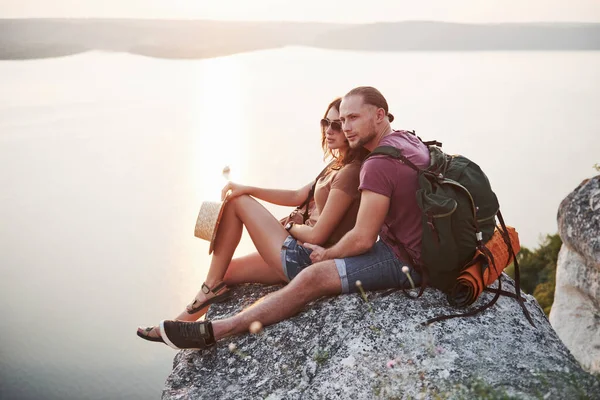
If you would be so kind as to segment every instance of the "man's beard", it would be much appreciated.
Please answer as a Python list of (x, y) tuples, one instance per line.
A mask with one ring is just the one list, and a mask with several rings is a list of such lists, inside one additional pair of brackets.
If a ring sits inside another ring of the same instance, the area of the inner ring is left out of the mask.
[(372, 122), (369, 127), (369, 129), (370, 133), (365, 137), (359, 138), (358, 142), (356, 142), (356, 144), (350, 146), (353, 148), (358, 148), (362, 147), (366, 144), (375, 139), (377, 135), (376, 130), (375, 124), (376, 123)]

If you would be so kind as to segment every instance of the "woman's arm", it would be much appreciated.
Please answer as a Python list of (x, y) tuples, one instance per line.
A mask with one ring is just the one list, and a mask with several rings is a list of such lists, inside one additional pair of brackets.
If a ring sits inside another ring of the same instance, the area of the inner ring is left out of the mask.
[(327, 241), (343, 218), (353, 201), (354, 197), (339, 189), (331, 189), (324, 208), (320, 214), (315, 225), (312, 227), (305, 225), (293, 225), (289, 233), (295, 238), (301, 242), (322, 245)]
[(246, 194), (273, 204), (284, 206), (299, 206), (305, 201), (314, 182), (312, 182), (299, 189), (294, 190), (269, 189), (243, 185), (232, 182), (228, 182), (222, 190), (222, 194), (221, 198), (224, 199), (227, 193), (230, 192), (228, 197), (232, 198)]

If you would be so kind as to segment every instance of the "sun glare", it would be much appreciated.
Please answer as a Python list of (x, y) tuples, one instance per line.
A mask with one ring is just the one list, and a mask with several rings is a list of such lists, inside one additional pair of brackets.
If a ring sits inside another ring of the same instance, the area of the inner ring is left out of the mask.
[[(196, 135), (195, 150), (196, 195), (202, 200), (219, 200), (221, 190), (228, 178), (232, 180), (239, 180), (241, 174), (240, 167), (244, 165), (245, 159), (243, 149), (245, 145), (244, 140), (247, 136), (242, 122), (245, 118), (244, 95), (244, 88), (242, 80), (242, 66), (233, 56), (200, 61), (195, 88), (197, 95), (193, 110), (194, 116), (194, 130)], [(222, 173), (226, 166), (230, 170), (229, 174)]]

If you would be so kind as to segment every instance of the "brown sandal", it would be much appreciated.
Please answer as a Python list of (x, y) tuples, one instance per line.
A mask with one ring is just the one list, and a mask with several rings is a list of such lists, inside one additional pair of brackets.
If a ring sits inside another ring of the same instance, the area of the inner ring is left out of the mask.
[(197, 312), (211, 304), (223, 302), (227, 300), (231, 297), (232, 294), (223, 281), (211, 289), (204, 282), (200, 291), (206, 295), (212, 293), (214, 297), (208, 299), (201, 303), (197, 298), (190, 304), (186, 308), (187, 314), (193, 314)]
[[(163, 342), (164, 344), (164, 341), (160, 335), (160, 327), (156, 326), (153, 326), (149, 327), (144, 327), (146, 328), (139, 327), (137, 331), (137, 335), (141, 338), (152, 342)], [(154, 331), (154, 330), (158, 331), (156, 332), (158, 336), (151, 336), (151, 332)]]

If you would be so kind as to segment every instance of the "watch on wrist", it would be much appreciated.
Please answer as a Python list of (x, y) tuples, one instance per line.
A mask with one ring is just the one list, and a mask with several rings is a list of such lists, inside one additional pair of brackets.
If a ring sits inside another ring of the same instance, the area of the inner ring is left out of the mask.
[(285, 225), (285, 230), (289, 232), (293, 226), (295, 222), (291, 221), (289, 222)]

